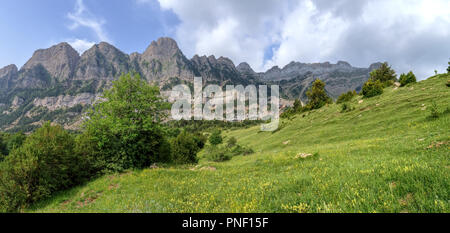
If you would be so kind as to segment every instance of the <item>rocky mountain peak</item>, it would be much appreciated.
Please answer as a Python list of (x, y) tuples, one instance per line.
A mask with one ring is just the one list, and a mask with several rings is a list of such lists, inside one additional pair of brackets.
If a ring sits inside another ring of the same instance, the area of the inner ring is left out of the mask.
[(254, 71), (248, 63), (244, 62), (243, 62), (239, 64), (236, 68), (239, 72), (244, 73), (255, 73)]
[(129, 56), (110, 44), (105, 42), (100, 43), (95, 45), (88, 50), (84, 52), (81, 58), (77, 67), (74, 79), (78, 80), (97, 79), (114, 79), (118, 75), (123, 72), (128, 72), (129, 68)]
[(181, 54), (181, 52), (176, 42), (176, 41), (171, 38), (166, 37), (162, 37), (157, 40), (152, 42), (143, 54), (143, 58), (148, 61), (149, 61), (153, 59), (167, 59), (173, 56)]
[(74, 49), (67, 43), (63, 42), (47, 49), (42, 49), (35, 51), (33, 55), (29, 61), (22, 67), (22, 71), (23, 70), (31, 69), (37, 65), (40, 64), (47, 70), (52, 77), (60, 81), (69, 79), (72, 75), (80, 59), (78, 52)]
[(351, 68), (352, 67), (348, 62), (344, 61), (338, 61), (337, 64), (339, 66)]
[(15, 79), (17, 79), (18, 75), (18, 69), (16, 65), (9, 65), (2, 68), (0, 70), (0, 90), (5, 90), (11, 87)]

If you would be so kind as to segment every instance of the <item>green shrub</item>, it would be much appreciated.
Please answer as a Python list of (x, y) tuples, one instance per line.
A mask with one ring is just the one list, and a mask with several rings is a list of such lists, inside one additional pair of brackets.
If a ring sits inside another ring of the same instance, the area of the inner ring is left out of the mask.
[(305, 93), (307, 96), (309, 101), (306, 107), (307, 107), (308, 110), (318, 109), (322, 107), (326, 104), (328, 104), (332, 103), (332, 99), (326, 94), (325, 87), (325, 83), (319, 79), (316, 79), (313, 83), (311, 89)]
[(8, 153), (7, 147), (7, 143), (5, 139), (6, 135), (0, 133), (0, 162), (2, 159), (3, 155), (7, 155)]
[(227, 140), (227, 144), (228, 148), (230, 148), (236, 146), (237, 142), (237, 139), (235, 137), (231, 137)]
[(338, 98), (336, 102), (338, 104), (350, 101), (353, 97), (357, 95), (356, 91), (348, 91), (348, 92), (341, 94)]
[(377, 69), (373, 70), (370, 74), (370, 80), (373, 81), (378, 81), (381, 83), (383, 87), (386, 87), (392, 85), (396, 80), (396, 74), (394, 70), (389, 66), (387, 62), (384, 62), (379, 69)]
[(430, 109), (430, 113), (429, 118), (434, 119), (435, 119), (439, 118), (440, 113), (439, 112), (438, 106), (437, 106), (436, 102), (433, 101), (431, 106)]
[(89, 114), (89, 119), (85, 124), (84, 132), (90, 141), (85, 143), (92, 146), (92, 157), (96, 159), (95, 165), (102, 167), (103, 172), (110, 172), (121, 171), (131, 168), (144, 168), (155, 162), (161, 162), (167, 155), (161, 156), (161, 152), (167, 144), (164, 131), (161, 123), (166, 115), (167, 104), (162, 100), (158, 87), (149, 85), (146, 81), (140, 78), (139, 74), (129, 74), (121, 76), (118, 80), (113, 82), (113, 86), (110, 90), (106, 90), (103, 95), (106, 100), (95, 105), (93, 110)]
[(212, 134), (211, 134), (209, 138), (209, 142), (213, 145), (218, 145), (222, 143), (223, 141), (223, 139), (221, 135), (221, 131), (217, 129), (215, 130), (214, 130)]
[(207, 140), (208, 140), (207, 136), (203, 135), (205, 134), (198, 133), (193, 135), (193, 138), (199, 148), (199, 149), (203, 149), (205, 145)]
[(368, 98), (383, 94), (383, 87), (382, 83), (378, 80), (375, 81), (369, 80), (363, 85), (362, 89), (362, 93), (365, 98)]
[(0, 209), (4, 212), (13, 212), (25, 207), (29, 204), (47, 197), (56, 191), (65, 189), (81, 182), (80, 172), (80, 159), (74, 152), (74, 148), (75, 142), (73, 136), (59, 126), (52, 126), (48, 122), (39, 129), (27, 138), (21, 147), (12, 151), (2, 164), (0, 178)]
[(416, 77), (413, 73), (412, 71), (411, 71), (406, 74), (401, 74), (400, 77), (399, 81), (401, 85), (401, 86), (405, 86), (410, 83), (415, 83), (416, 81)]
[(181, 133), (175, 138), (171, 141), (171, 146), (172, 160), (176, 163), (180, 164), (189, 163), (195, 163), (199, 160), (197, 158), (197, 154), (200, 150), (200, 149), (193, 135), (188, 133), (185, 130)]

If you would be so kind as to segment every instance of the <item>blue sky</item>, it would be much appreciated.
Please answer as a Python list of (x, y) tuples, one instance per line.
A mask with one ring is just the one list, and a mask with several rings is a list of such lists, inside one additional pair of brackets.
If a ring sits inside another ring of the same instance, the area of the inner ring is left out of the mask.
[(102, 41), (107, 41), (126, 53), (143, 52), (150, 43), (160, 37), (167, 36), (174, 38), (185, 55), (189, 58), (196, 54), (222, 56), (232, 59), (236, 65), (243, 61), (247, 62), (257, 71), (264, 71), (275, 65), (282, 67), (293, 61), (309, 63), (346, 61), (356, 67), (368, 67), (371, 63), (388, 61), (399, 74), (413, 70), (420, 79), (430, 76), (436, 71), (445, 72), (450, 55), (450, 1), (446, 0), (285, 0), (92, 0), (2, 0), (0, 11), (0, 67), (12, 64), (22, 66), (32, 55), (36, 49), (49, 47), (63, 41), (69, 42), (74, 48), (81, 52)]
[(141, 52), (154, 40), (162, 36), (174, 36), (174, 26), (179, 23), (177, 16), (170, 11), (161, 11), (156, 1), (151, 4), (142, 4), (121, 0), (102, 0), (94, 1), (86, 0), (82, 2), (86, 10), (79, 16), (99, 23), (103, 22), (100, 33), (88, 26), (80, 25), (74, 28), (74, 20), (69, 16), (77, 11), (77, 0), (3, 0), (0, 10), (0, 26), (2, 33), (0, 40), (0, 67), (10, 64), (16, 64), (20, 67), (30, 58), (36, 49), (45, 48), (63, 41), (69, 41), (82, 40), (88, 42), (108, 41), (123, 51), (129, 53), (137, 51)]

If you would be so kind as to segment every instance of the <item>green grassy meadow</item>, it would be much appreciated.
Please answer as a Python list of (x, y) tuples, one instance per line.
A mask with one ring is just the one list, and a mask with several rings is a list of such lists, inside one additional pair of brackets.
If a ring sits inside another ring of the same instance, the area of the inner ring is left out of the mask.
[[(60, 193), (29, 208), (26, 212), (129, 212), (133, 213), (150, 212), (293, 212), (301, 213), (314, 212), (389, 212), (450, 212), (450, 88), (446, 86), (449, 75), (439, 75), (417, 83), (396, 89), (389, 87), (385, 89), (383, 95), (364, 100), (359, 96), (350, 102), (355, 109), (349, 112), (341, 113), (340, 105), (333, 104), (313, 111), (296, 115), (291, 119), (283, 119), (279, 130), (275, 132), (260, 132), (259, 126), (224, 132), (226, 137), (236, 136), (239, 144), (252, 148), (256, 153), (246, 156), (237, 156), (226, 162), (216, 163), (201, 159), (198, 165), (171, 166), (163, 164), (159, 167), (104, 176), (86, 184)], [(433, 101), (437, 106), (441, 115), (436, 119), (429, 118)], [(314, 154), (306, 158), (298, 157), (302, 153)], [(201, 151), (200, 157), (205, 156)]]

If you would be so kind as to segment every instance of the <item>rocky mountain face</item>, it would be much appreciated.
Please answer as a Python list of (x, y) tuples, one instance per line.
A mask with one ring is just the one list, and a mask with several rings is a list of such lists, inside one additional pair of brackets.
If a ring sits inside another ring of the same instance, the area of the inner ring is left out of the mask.
[(274, 67), (266, 72), (257, 73), (246, 63), (242, 63), (237, 66), (229, 59), (224, 57), (204, 56), (195, 55), (192, 59), (186, 58), (174, 40), (170, 38), (161, 38), (152, 42), (143, 53), (133, 53), (129, 55), (109, 44), (104, 42), (95, 45), (80, 56), (68, 43), (61, 43), (46, 49), (37, 50), (24, 66), (19, 69), (13, 64), (0, 69), (0, 130), (23, 131), (27, 132), (37, 127), (47, 120), (54, 121), (63, 125), (67, 128), (72, 128), (80, 122), (83, 109), (87, 107), (100, 98), (102, 90), (109, 87), (112, 81), (118, 78), (120, 74), (134, 71), (140, 73), (142, 77), (149, 82), (160, 86), (162, 90), (169, 90), (175, 85), (182, 83), (188, 84), (193, 82), (193, 78), (201, 76), (206, 84), (217, 84), (223, 86), (229, 84), (276, 84), (280, 85), (283, 98), (290, 99), (300, 98), (305, 102), (305, 93), (315, 78), (320, 78), (326, 82), (327, 93), (336, 98), (342, 92), (355, 89), (359, 90), (368, 77), (371, 70), (378, 67), (377, 63), (368, 68), (355, 68), (345, 62), (340, 62), (336, 64), (324, 63), (309, 64), (293, 62), (282, 68)]
[(255, 76), (262, 82), (280, 85), (281, 91), (285, 98), (292, 99), (299, 98), (303, 101), (307, 101), (306, 92), (315, 79), (320, 79), (326, 83), (325, 89), (331, 97), (336, 98), (342, 93), (351, 90), (361, 91), (362, 86), (368, 79), (371, 71), (380, 67), (382, 63), (374, 63), (368, 68), (360, 68), (352, 67), (348, 62), (340, 61), (336, 64), (332, 64), (328, 62), (322, 63), (314, 63), (310, 64), (295, 62), (290, 63), (281, 69), (277, 65), (264, 73), (254, 74), (252, 75)]

